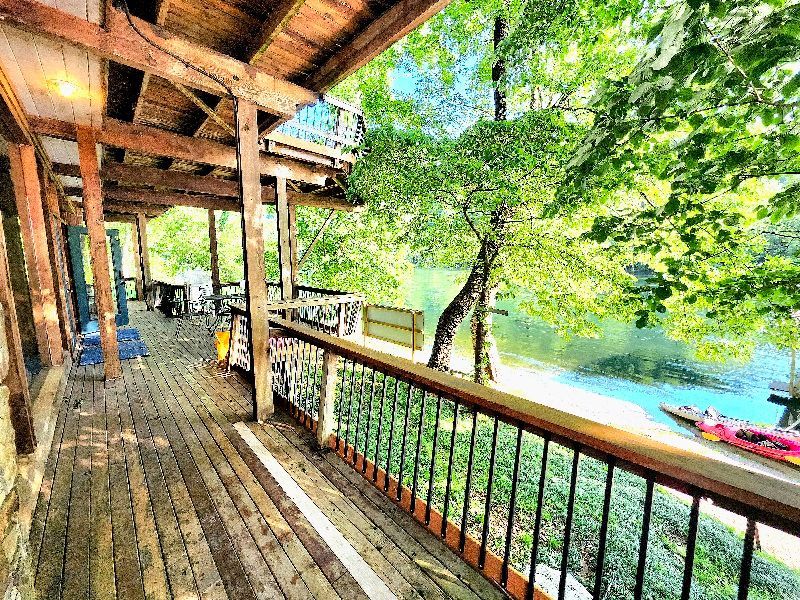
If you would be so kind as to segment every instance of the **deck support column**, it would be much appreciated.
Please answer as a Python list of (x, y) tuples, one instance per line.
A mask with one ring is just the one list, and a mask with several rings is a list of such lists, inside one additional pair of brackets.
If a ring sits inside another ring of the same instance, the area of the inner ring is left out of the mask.
[(278, 254), (280, 271), (281, 295), (283, 300), (293, 299), (296, 285), (297, 258), (296, 253), (296, 223), (294, 207), (290, 207), (288, 203), (286, 178), (277, 177), (275, 186), (276, 192), (276, 208), (278, 236)]
[(220, 290), (220, 277), (218, 251), (218, 243), (216, 227), (216, 217), (215, 210), (209, 208), (208, 213), (209, 247), (210, 251), (210, 260), (211, 276), (212, 290), (214, 294), (218, 294)]
[(138, 255), (137, 253), (138, 267), (141, 275), (143, 294), (147, 306), (147, 310), (153, 310), (154, 304), (149, 258), (149, 253), (147, 233), (147, 218), (146, 214), (141, 212), (136, 214), (134, 226), (137, 239)]
[(132, 247), (134, 267), (134, 277), (137, 300), (140, 301), (145, 300), (143, 281), (143, 276), (141, 262), (141, 252), (139, 240), (138, 224), (135, 217), (131, 221), (132, 226), (131, 229)]
[(60, 365), (63, 361), (63, 353), (55, 290), (45, 227), (42, 191), (39, 178), (34, 146), (9, 144), (8, 150), (12, 183), (15, 191), (16, 202), (29, 278), (33, 317), (40, 357), (44, 365)]
[(330, 437), (334, 432), (336, 423), (334, 412), (335, 396), (339, 356), (330, 350), (326, 349), (323, 353), (321, 386), (319, 402), (317, 430), (317, 440), (321, 448), (328, 448)]
[(2, 383), (9, 388), (10, 415), (15, 434), (15, 446), (18, 454), (30, 454), (36, 449), (36, 439), (31, 414), (31, 401), (27, 376), (25, 369), (22, 345), (6, 249), (5, 233), (0, 226), (0, 304), (3, 310), (2, 325), (7, 344), (9, 357), (8, 371)]
[(49, 242), (50, 260), (54, 270), (54, 282), (56, 289), (56, 296), (59, 318), (61, 324), (62, 342), (63, 348), (70, 349), (73, 336), (72, 323), (68, 306), (66, 282), (62, 268), (64, 264), (63, 247), (60, 220), (60, 213), (58, 193), (53, 183), (48, 180), (45, 186), (45, 196), (47, 208), (46, 219)]
[(117, 336), (116, 317), (111, 286), (111, 277), (102, 202), (102, 192), (97, 155), (95, 134), (92, 129), (82, 126), (77, 126), (77, 135), (80, 169), (83, 182), (83, 209), (88, 233), (95, 294), (95, 300), (101, 343), (104, 359), (104, 373), (106, 379), (113, 379), (121, 376), (121, 369)]
[(256, 106), (250, 102), (234, 99), (237, 138), (239, 147), (239, 167), (238, 172), (240, 197), (242, 205), (242, 226), (246, 300), (249, 344), (251, 354), (253, 377), (253, 418), (257, 421), (264, 421), (274, 413), (274, 407), (271, 378), (271, 360), (269, 354), (269, 329), (264, 261), (264, 210), (261, 200), (261, 192), (257, 114)]

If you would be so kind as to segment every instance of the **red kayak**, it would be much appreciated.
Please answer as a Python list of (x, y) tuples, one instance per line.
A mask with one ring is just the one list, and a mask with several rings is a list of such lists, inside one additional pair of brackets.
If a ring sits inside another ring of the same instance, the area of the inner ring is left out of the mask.
[(713, 441), (723, 441), (735, 446), (775, 460), (781, 460), (800, 465), (800, 440), (796, 436), (782, 435), (776, 431), (752, 426), (738, 426), (734, 424), (706, 420), (697, 422), (704, 438)]

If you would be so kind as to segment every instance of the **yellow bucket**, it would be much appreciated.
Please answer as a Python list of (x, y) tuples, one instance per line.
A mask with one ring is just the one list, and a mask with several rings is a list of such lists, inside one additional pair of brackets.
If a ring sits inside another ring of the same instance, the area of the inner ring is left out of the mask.
[(225, 361), (228, 356), (230, 345), (230, 331), (225, 330), (215, 332), (215, 346), (217, 353), (217, 359), (220, 363)]

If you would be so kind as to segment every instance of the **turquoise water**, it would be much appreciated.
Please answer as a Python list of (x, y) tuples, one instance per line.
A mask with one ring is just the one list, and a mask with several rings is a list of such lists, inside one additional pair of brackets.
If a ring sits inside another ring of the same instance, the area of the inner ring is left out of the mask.
[[(536, 375), (549, 374), (556, 381), (589, 391), (634, 403), (647, 411), (654, 420), (668, 425), (675, 430), (681, 430), (680, 426), (658, 408), (659, 402), (696, 405), (702, 408), (712, 405), (725, 414), (767, 424), (777, 424), (786, 407), (768, 401), (770, 382), (788, 379), (789, 354), (768, 346), (760, 347), (749, 362), (717, 364), (700, 361), (693, 357), (692, 349), (684, 344), (668, 339), (661, 330), (638, 329), (632, 324), (609, 322), (603, 324), (603, 336), (598, 339), (575, 338), (568, 340), (561, 338), (545, 323), (520, 312), (513, 301), (500, 301), (497, 307), (509, 310), (509, 316), (494, 316), (495, 334), (503, 365)], [(461, 285), (460, 273), (450, 270), (417, 268), (404, 291), (404, 306), (424, 310), (426, 345), (432, 342), (438, 317)], [(455, 344), (455, 357), (466, 361), (471, 354), (469, 325), (465, 322), (460, 329)]]

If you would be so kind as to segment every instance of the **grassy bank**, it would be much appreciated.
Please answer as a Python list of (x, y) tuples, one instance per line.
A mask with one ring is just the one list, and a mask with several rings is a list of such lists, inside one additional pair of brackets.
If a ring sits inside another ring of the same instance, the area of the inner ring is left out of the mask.
[[(357, 368), (354, 379), (348, 367), (343, 392), (340, 434), (383, 467), (389, 462), (391, 473), (398, 477), (403, 460), (403, 484), (412, 485), (417, 444), (420, 448), (418, 475), (419, 496), (425, 500), (428, 494), (434, 436), (436, 441), (432, 496), (433, 506), (443, 512), (451, 445), (453, 453), (449, 518), (458, 525), (462, 524), (473, 415), (462, 407), (454, 421), (454, 403), (443, 400), (439, 403), (439, 425), (436, 429), (437, 398), (427, 396), (423, 412), (423, 394), (402, 384), (395, 390), (394, 380), (389, 379), (384, 390), (382, 376), (378, 373), (373, 390), (371, 372)], [(632, 597), (636, 576), (646, 485), (642, 478), (616, 468), (614, 474), (608, 538), (602, 585), (604, 599), (626, 600)], [(690, 507), (675, 495), (656, 486), (649, 532), (644, 598), (680, 598)], [(716, 519), (700, 513), (691, 598), (716, 600), (736, 597), (743, 541), (742, 536)], [(598, 460), (580, 456), (569, 556), (569, 569), (587, 589), (593, 590), (607, 466)], [(562, 555), (573, 451), (552, 442), (549, 447), (537, 562), (559, 569)], [(527, 431), (522, 438), (516, 509), (512, 532), (511, 565), (526, 574), (530, 561), (544, 441)], [(501, 557), (504, 551), (517, 438), (517, 428), (499, 423), (488, 530), (488, 548)], [(470, 534), (480, 540), (483, 527), (494, 421), (479, 414), (476, 423), (472, 478), (466, 526)], [(764, 553), (755, 552), (749, 599), (800, 600), (800, 574)], [(394, 425), (390, 460), (388, 439)], [(379, 422), (382, 436), (377, 446)]]

